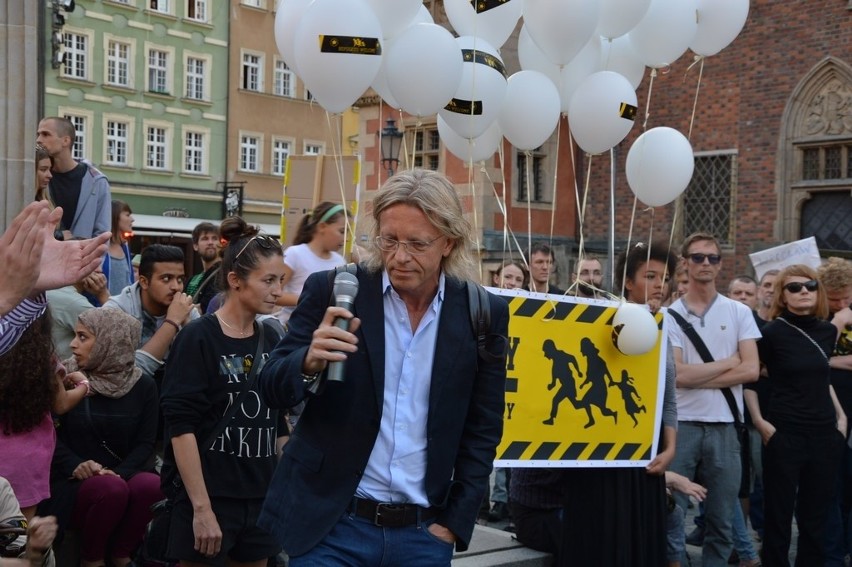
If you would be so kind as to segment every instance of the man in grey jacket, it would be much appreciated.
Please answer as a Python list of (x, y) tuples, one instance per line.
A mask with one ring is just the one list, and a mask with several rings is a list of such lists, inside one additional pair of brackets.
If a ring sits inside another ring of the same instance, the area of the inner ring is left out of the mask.
[(52, 204), (63, 207), (63, 215), (60, 225), (63, 238), (90, 238), (111, 230), (111, 199), (109, 183), (105, 175), (91, 165), (74, 159), (71, 152), (76, 136), (74, 127), (70, 120), (60, 117), (47, 117), (39, 123), (37, 134), (37, 143), (45, 147), (53, 160), (52, 177), (49, 183), (49, 193)]
[(185, 275), (183, 250), (175, 246), (152, 244), (142, 250), (139, 281), (125, 288), (119, 295), (112, 297), (104, 304), (104, 308), (119, 308), (142, 322), (142, 332), (139, 347), (136, 353), (136, 364), (146, 375), (153, 376), (162, 365), (173, 341), (182, 326), (200, 316), (190, 296), (183, 292)]

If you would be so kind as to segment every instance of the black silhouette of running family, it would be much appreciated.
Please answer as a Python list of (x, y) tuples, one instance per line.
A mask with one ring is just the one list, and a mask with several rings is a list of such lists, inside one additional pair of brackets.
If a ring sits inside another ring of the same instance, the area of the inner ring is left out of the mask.
[(601, 415), (611, 417), (617, 424), (618, 412), (607, 407), (608, 387), (618, 387), (624, 404), (625, 411), (634, 423), (634, 428), (639, 424), (635, 414), (647, 412), (645, 405), (639, 405), (641, 398), (634, 385), (634, 380), (626, 370), (622, 371), (620, 382), (615, 381), (598, 349), (589, 338), (583, 338), (580, 343), (580, 353), (586, 360), (586, 368), (585, 379), (578, 385), (581, 391), (588, 387), (581, 400), (578, 395), (578, 390), (572, 370), (572, 366), (578, 378), (584, 378), (576, 357), (569, 353), (558, 349), (552, 339), (545, 340), (542, 347), (545, 358), (552, 360), (552, 378), (546, 389), (552, 390), (560, 383), (552, 399), (550, 417), (542, 422), (547, 425), (554, 425), (558, 412), (559, 404), (567, 399), (575, 409), (585, 409), (588, 420), (583, 428), (589, 428), (596, 424), (592, 408), (596, 407)]

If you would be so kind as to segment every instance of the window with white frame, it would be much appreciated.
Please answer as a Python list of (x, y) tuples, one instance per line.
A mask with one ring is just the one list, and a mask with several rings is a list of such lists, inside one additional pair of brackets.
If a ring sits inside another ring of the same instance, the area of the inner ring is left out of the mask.
[(275, 62), (274, 87), (274, 95), (294, 98), (296, 78), (294, 73), (288, 67), (285, 61), (278, 59)]
[(286, 161), (291, 152), (292, 143), (288, 140), (280, 139), (273, 139), (272, 150), (272, 164), (271, 173), (274, 175), (284, 175), (286, 166)]
[(207, 66), (207, 61), (202, 58), (189, 55), (186, 59), (186, 98), (197, 100), (205, 100), (206, 96), (205, 89), (206, 83), (205, 79)]
[(255, 135), (243, 134), (240, 138), (240, 159), (239, 170), (247, 172), (259, 172), (260, 166), (259, 162), (260, 150), (260, 137)]
[(324, 150), (324, 145), (320, 143), (312, 142), (305, 142), (304, 147), (304, 155), (321, 155)]
[(145, 167), (149, 169), (160, 170), (168, 170), (168, 165), (170, 132), (168, 128), (163, 125), (146, 125)]
[(242, 57), (242, 88), (246, 90), (259, 91), (263, 91), (263, 56), (259, 54), (243, 52)]
[(207, 133), (203, 131), (195, 130), (185, 130), (184, 135), (183, 169), (185, 173), (204, 175), (207, 171), (206, 147)]
[(73, 124), (75, 131), (75, 137), (74, 142), (71, 148), (72, 159), (81, 160), (87, 156), (88, 129), (90, 122), (87, 116), (78, 114), (66, 113), (62, 115), (69, 120)]
[(131, 86), (130, 70), (131, 54), (131, 47), (129, 43), (108, 39), (106, 49), (106, 83), (113, 86), (127, 87)]
[(171, 0), (148, 0), (150, 10), (166, 14), (171, 14)]
[(160, 49), (152, 48), (148, 50), (148, 82), (147, 91), (162, 94), (169, 94), (169, 73), (170, 67), (169, 63), (170, 57), (170, 52)]
[(105, 157), (104, 162), (109, 165), (124, 166), (129, 165), (129, 124), (125, 121), (114, 119), (106, 119), (105, 136)]
[(260, 8), (264, 7), (264, 0), (241, 0), (241, 3), (244, 5), (253, 7)]
[(207, 22), (207, 7), (208, 3), (207, 0), (187, 0), (186, 9), (186, 17), (189, 19), (200, 22)]
[(66, 50), (62, 75), (66, 77), (84, 80), (88, 79), (89, 47), (90, 38), (86, 34), (69, 31), (65, 31), (63, 34), (64, 45)]

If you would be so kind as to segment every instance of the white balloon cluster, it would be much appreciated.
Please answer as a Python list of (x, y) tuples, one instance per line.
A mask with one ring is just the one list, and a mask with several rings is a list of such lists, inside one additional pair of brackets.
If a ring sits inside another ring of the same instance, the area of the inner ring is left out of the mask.
[[(567, 114), (572, 137), (582, 150), (592, 155), (610, 150), (629, 134), (638, 109), (635, 90), (642, 81), (646, 67), (659, 68), (670, 65), (689, 49), (699, 56), (712, 56), (731, 43), (745, 24), (750, 0), (476, 0), (443, 0), (448, 20), (460, 37), (454, 38), (446, 28), (434, 24), (421, 0), (279, 0), (274, 32), (281, 56), (300, 77), (317, 100), (328, 112), (342, 112), (371, 86), (389, 104), (419, 118), (439, 114), (439, 134), (452, 153), (465, 160), (491, 157), (504, 137), (519, 150), (535, 150), (553, 134), (561, 113)], [(645, 204), (659, 206), (672, 201), (685, 187), (673, 188), (674, 178), (680, 183), (693, 164), (690, 145), (667, 129), (647, 132), (631, 148), (626, 177), (632, 189)], [(523, 23), (518, 41), (518, 54), (522, 70), (508, 78), (499, 51), (522, 17)], [(659, 153), (658, 144), (670, 144), (667, 171), (649, 160)], [(675, 154), (684, 158), (676, 176), (669, 176)]]

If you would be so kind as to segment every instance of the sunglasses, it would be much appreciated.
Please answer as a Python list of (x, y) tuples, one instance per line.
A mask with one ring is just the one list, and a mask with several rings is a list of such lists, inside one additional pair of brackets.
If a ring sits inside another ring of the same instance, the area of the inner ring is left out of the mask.
[(262, 248), (270, 250), (273, 249), (280, 249), (281, 245), (277, 239), (269, 235), (257, 234), (248, 240), (246, 243), (234, 257), (234, 262), (236, 262), (252, 242), (257, 242)]
[(721, 255), (715, 254), (711, 254), (694, 253), (686, 255), (693, 263), (698, 264), (703, 264), (705, 260), (708, 260), (711, 265), (716, 265), (720, 263), (722, 258)]
[(784, 285), (783, 288), (791, 293), (799, 293), (803, 288), (810, 292), (814, 292), (818, 289), (819, 285), (816, 280), (811, 280), (804, 282), (790, 282)]

